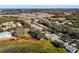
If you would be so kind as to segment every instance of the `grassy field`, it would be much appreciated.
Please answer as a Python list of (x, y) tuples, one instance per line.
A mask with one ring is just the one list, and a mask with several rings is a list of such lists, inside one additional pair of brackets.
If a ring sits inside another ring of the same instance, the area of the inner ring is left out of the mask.
[(1, 45), (0, 43), (0, 52), (5, 53), (66, 53), (67, 51), (63, 48), (57, 48), (55, 47), (51, 44), (49, 43), (51, 42), (45, 41), (36, 40), (32, 39), (34, 40), (30, 39), (22, 39), (15, 41), (16, 40), (12, 41), (6, 41), (2, 43), (6, 43)]

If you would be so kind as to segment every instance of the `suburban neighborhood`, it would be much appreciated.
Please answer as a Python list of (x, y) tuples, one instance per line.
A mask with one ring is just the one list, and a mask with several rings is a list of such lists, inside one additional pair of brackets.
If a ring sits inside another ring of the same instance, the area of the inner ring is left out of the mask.
[[(5, 42), (3, 44), (3, 41), (5, 41), (9, 40), (7, 41), (10, 42), (10, 44), (7, 43), (8, 47), (11, 44), (12, 46), (12, 44), (16, 45), (15, 43), (11, 43), (12, 42), (16, 41), (16, 43), (19, 39), (19, 38), (23, 39), (23, 37), (25, 41), (22, 42), (26, 42), (27, 39), (24, 38), (28, 38), (30, 37), (35, 40), (40, 41), (44, 42), (43, 41), (50, 43), (48, 44), (51, 44), (52, 48), (54, 46), (56, 49), (54, 50), (59, 49), (63, 51), (62, 49), (63, 49), (67, 52), (66, 53), (78, 53), (79, 51), (79, 16), (78, 18), (79, 14), (79, 10), (60, 10), (62, 9), (58, 10), (59, 9), (55, 10), (47, 10), (49, 9), (41, 10), (43, 9), (37, 10), (17, 10), (13, 9), (15, 10), (10, 11), (12, 10), (1, 10), (0, 13), (0, 50), (1, 48), (1, 43), (4, 47), (5, 45), (6, 47)], [(54, 49), (51, 49), (51, 50), (52, 51)], [(59, 53), (61, 52), (56, 52)], [(1, 50), (0, 52), (2, 52)], [(5, 52), (4, 50), (3, 52)], [(62, 52), (64, 53), (66, 52)]]

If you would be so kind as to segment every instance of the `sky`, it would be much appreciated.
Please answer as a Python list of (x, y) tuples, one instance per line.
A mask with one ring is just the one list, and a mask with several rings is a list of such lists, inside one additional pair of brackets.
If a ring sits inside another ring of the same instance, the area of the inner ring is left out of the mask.
[(3, 8), (1, 9), (13, 8), (11, 9), (16, 8), (14, 9), (23, 8), (27, 9), (30, 8), (39, 8), (37, 9), (42, 8), (54, 8), (52, 9), (57, 8), (67, 8), (76, 9), (74, 8), (79, 9), (79, 5), (0, 5), (0, 9)]

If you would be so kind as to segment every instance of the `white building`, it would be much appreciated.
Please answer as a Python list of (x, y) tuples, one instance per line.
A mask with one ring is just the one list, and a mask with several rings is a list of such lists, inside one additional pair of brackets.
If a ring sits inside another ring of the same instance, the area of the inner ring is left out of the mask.
[(18, 22), (15, 24), (19, 27), (23, 27), (22, 26), (20, 22)]
[(71, 46), (72, 45), (68, 45), (65, 47), (69, 52), (74, 53), (78, 50), (76, 48)]
[(5, 32), (1, 32), (0, 35), (0, 39), (6, 38), (7, 39), (12, 37), (11, 33), (7, 31)]
[(54, 34), (45, 33), (47, 34), (45, 34), (46, 38), (47, 38), (53, 41), (53, 42), (56, 41), (60, 41), (59, 38), (60, 37)]
[(42, 28), (34, 24), (31, 24), (31, 26), (32, 28), (42, 30)]

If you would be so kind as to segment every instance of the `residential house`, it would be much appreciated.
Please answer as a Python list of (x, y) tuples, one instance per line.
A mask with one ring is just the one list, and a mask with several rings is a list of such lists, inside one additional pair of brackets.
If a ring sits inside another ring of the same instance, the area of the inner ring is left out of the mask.
[(55, 41), (60, 41), (59, 38), (60, 37), (54, 34), (45, 33), (46, 38), (49, 39), (54, 42)]
[(16, 26), (21, 27), (22, 27), (21, 23), (19, 21), (18, 23), (17, 21)]
[(35, 29), (42, 30), (42, 28), (34, 24), (31, 24), (31, 29), (32, 27), (35, 31)]
[(0, 39), (2, 39), (6, 38), (7, 39), (12, 37), (11, 33), (7, 31), (5, 32), (1, 32), (0, 35)]
[(72, 45), (68, 45), (65, 47), (69, 52), (74, 53), (78, 50), (76, 48), (71, 46)]

